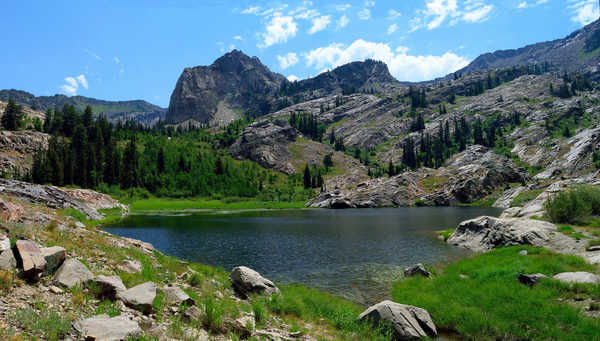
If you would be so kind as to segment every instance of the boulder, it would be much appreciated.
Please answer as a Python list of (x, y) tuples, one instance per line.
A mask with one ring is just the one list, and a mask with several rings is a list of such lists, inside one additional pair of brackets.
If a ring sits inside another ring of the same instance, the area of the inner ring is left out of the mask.
[(188, 295), (178, 286), (168, 286), (163, 288), (159, 288), (158, 291), (164, 293), (167, 303), (171, 305), (176, 305), (185, 304), (191, 306), (195, 304), (195, 301)]
[(541, 280), (547, 278), (547, 276), (543, 274), (539, 273), (535, 273), (537, 274), (519, 274), (518, 279), (519, 282), (526, 285), (532, 286), (539, 282)]
[(12, 250), (10, 249), (7, 250), (0, 253), (0, 270), (5, 270), (12, 271), (16, 269), (17, 263), (17, 261)]
[(91, 282), (96, 286), (98, 291), (97, 293), (98, 297), (105, 298), (112, 300), (116, 299), (118, 293), (127, 289), (119, 276), (105, 276), (101, 275), (94, 278)]
[(201, 309), (194, 305), (188, 308), (184, 311), (183, 316), (188, 322), (197, 321), (201, 321), (203, 314)]
[(11, 245), (10, 240), (8, 236), (2, 235), (0, 233), (0, 253), (8, 250), (11, 249)]
[(153, 310), (153, 303), (156, 296), (157, 288), (156, 284), (152, 282), (145, 282), (129, 289), (117, 293), (117, 298), (121, 300), (126, 305), (130, 307), (141, 311), (146, 314), (150, 314)]
[(424, 265), (420, 263), (413, 265), (404, 269), (404, 276), (407, 277), (412, 277), (418, 275), (420, 275), (429, 278), (431, 275), (431, 273), (425, 269)]
[(64, 287), (71, 288), (77, 285), (84, 284), (90, 280), (94, 277), (93, 273), (81, 262), (78, 259), (70, 258), (65, 261), (61, 266), (56, 273), (55, 278), (55, 282), (59, 285)]
[(119, 263), (116, 267), (120, 270), (127, 273), (137, 273), (141, 272), (142, 268), (142, 263), (136, 260), (123, 260), (123, 261)]
[(244, 339), (246, 339), (251, 336), (255, 328), (255, 319), (253, 314), (244, 313), (239, 318), (233, 319), (226, 318), (223, 322), (225, 329), (232, 331), (237, 335), (238, 335)]
[(269, 280), (263, 277), (257, 272), (249, 268), (242, 266), (233, 269), (230, 275), (230, 280), (233, 288), (238, 295), (245, 299), (252, 293), (263, 294), (269, 296), (273, 294), (280, 294), (280, 290)]
[(131, 320), (124, 316), (119, 316), (111, 318), (108, 315), (104, 314), (76, 321), (73, 326), (79, 335), (81, 339), (85, 340), (104, 341), (116, 341), (127, 340), (142, 334), (142, 330), (137, 322)]
[(550, 243), (551, 233), (556, 231), (556, 226), (550, 223), (542, 221), (526, 219), (516, 219), (512, 218), (506, 219), (485, 216), (461, 222), (458, 227), (452, 235), (448, 238), (447, 243), (469, 249), (476, 252), (485, 252), (498, 247), (517, 245), (524, 245), (545, 246)]
[(556, 274), (553, 278), (565, 283), (576, 283), (591, 284), (595, 284), (600, 283), (600, 276), (587, 272), (564, 272), (562, 273)]
[(15, 245), (17, 264), (21, 266), (26, 277), (30, 279), (37, 279), (45, 271), (46, 265), (46, 261), (43, 256), (40, 249), (36, 243), (28, 240), (18, 240)]
[(369, 321), (378, 327), (382, 323), (389, 324), (393, 327), (395, 340), (415, 340), (427, 337), (433, 338), (437, 336), (437, 330), (428, 312), (421, 308), (401, 304), (386, 300), (370, 307), (358, 316), (361, 321)]
[(41, 252), (46, 262), (46, 267), (44, 275), (49, 275), (53, 273), (62, 265), (66, 258), (66, 251), (63, 247), (57, 246), (52, 246), (54, 247), (41, 248)]

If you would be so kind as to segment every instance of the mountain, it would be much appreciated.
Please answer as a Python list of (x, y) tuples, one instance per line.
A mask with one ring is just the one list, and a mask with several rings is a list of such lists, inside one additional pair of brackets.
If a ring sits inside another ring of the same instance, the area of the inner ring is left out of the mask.
[(480, 56), (463, 69), (458, 71), (460, 73), (468, 73), (479, 70), (503, 68), (519, 65), (540, 64), (545, 62), (549, 63), (554, 70), (573, 72), (592, 73), (598, 73), (598, 63), (600, 63), (600, 20), (592, 23), (562, 39), (534, 44), (517, 49), (501, 50), (491, 53), (487, 53)]
[(199, 66), (184, 69), (171, 96), (169, 108), (166, 115), (167, 123), (177, 123), (192, 119), (202, 123), (208, 123), (212, 125), (221, 125), (226, 124), (238, 118), (245, 112), (252, 112), (260, 114), (267, 113), (277, 91), (286, 80), (284, 76), (271, 71), (256, 57), (250, 57), (238, 50), (234, 50), (217, 59), (211, 66)]
[(0, 90), (0, 101), (8, 101), (9, 97), (19, 104), (25, 105), (34, 108), (39, 111), (45, 111), (49, 109), (62, 108), (66, 103), (74, 106), (82, 111), (88, 104), (92, 107), (94, 114), (105, 116), (110, 122), (123, 121), (132, 121), (147, 125), (152, 125), (164, 118), (166, 110), (165, 109), (142, 100), (122, 101), (108, 101), (80, 96), (74, 96), (70, 97), (60, 94), (52, 96), (36, 96), (30, 93), (24, 91), (11, 89), (11, 90)]
[(362, 91), (382, 91), (400, 86), (397, 80), (390, 74), (386, 64), (382, 62), (371, 60), (350, 63), (320, 74), (315, 77), (296, 82), (290, 82), (282, 75), (272, 72), (255, 57), (249, 57), (239, 50), (234, 50), (217, 59), (211, 66), (199, 66), (185, 69), (180, 77), (172, 94), (166, 120), (170, 123), (179, 123), (192, 120), (213, 125), (224, 125), (246, 114), (257, 117), (279, 110), (290, 105), (336, 93)]

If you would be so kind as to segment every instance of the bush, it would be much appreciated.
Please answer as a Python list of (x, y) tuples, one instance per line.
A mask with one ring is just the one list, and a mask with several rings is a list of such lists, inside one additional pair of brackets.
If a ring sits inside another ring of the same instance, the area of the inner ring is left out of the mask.
[(71, 328), (71, 322), (68, 318), (64, 317), (53, 311), (45, 309), (42, 309), (39, 313), (30, 308), (20, 309), (15, 315), (14, 319), (21, 328), (29, 331), (34, 334), (43, 335), (43, 339), (48, 340), (63, 340)]
[(552, 222), (557, 223), (573, 223), (580, 220), (585, 217), (594, 214), (600, 214), (600, 191), (597, 187), (581, 185), (562, 192), (547, 201), (545, 205), (546, 213)]

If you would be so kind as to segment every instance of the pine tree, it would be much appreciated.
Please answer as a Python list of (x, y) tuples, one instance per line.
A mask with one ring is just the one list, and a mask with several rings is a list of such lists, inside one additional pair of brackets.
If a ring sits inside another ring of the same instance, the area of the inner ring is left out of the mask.
[(306, 164), (304, 169), (303, 178), (303, 184), (305, 189), (313, 188), (312, 187), (312, 182), (311, 173), (308, 164)]
[(22, 124), (23, 120), (23, 116), (22, 107), (14, 102), (12, 99), (9, 99), (3, 115), (1, 121), (2, 126), (4, 129), (13, 131), (18, 129)]
[(482, 145), (486, 144), (485, 143), (483, 135), (483, 130), (482, 123), (479, 117), (476, 119), (473, 129), (473, 134), (474, 144)]
[(88, 184), (88, 171), (89, 171), (86, 152), (88, 143), (87, 135), (85, 127), (81, 124), (78, 124), (74, 129), (72, 140), (72, 150), (74, 154), (74, 158), (75, 166), (78, 170), (73, 173), (74, 177), (74, 184), (84, 187)]
[(157, 159), (157, 169), (160, 174), (166, 173), (164, 172), (166, 171), (165, 164), (165, 157), (163, 148), (161, 147), (158, 152)]

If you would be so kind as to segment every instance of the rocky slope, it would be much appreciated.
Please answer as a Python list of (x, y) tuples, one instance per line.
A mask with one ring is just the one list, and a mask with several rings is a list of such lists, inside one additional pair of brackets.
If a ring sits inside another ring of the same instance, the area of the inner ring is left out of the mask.
[(550, 63), (554, 70), (565, 70), (571, 72), (589, 72), (594, 73), (598, 72), (598, 64), (600, 57), (598, 50), (600, 47), (600, 21), (596, 21), (562, 39), (529, 45), (522, 48), (510, 50), (502, 50), (491, 53), (487, 53), (480, 56), (463, 69), (458, 71), (458, 73), (468, 73), (473, 71), (508, 67), (520, 65)]
[(124, 101), (108, 101), (80, 96), (74, 96), (70, 97), (60, 94), (52, 96), (35, 96), (27, 92), (18, 90), (0, 90), (0, 101), (7, 101), (10, 97), (17, 103), (27, 106), (26, 110), (33, 108), (37, 111), (44, 112), (49, 109), (62, 108), (66, 103), (74, 106), (82, 112), (87, 105), (92, 106), (94, 114), (105, 116), (110, 122), (125, 121), (131, 121), (150, 126), (155, 124), (160, 120), (165, 118), (166, 109), (165, 109), (142, 100)]
[(50, 135), (44, 133), (33, 131), (3, 131), (0, 131), (0, 173), (4, 174), (6, 177), (23, 176), (29, 173), (33, 164), (33, 156), (37, 151), (48, 148)]

